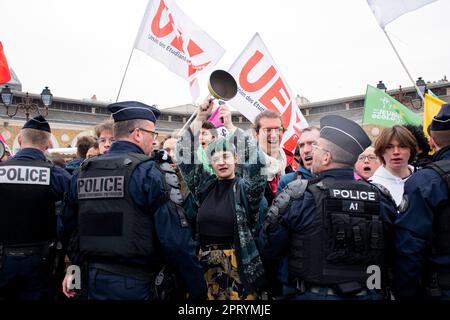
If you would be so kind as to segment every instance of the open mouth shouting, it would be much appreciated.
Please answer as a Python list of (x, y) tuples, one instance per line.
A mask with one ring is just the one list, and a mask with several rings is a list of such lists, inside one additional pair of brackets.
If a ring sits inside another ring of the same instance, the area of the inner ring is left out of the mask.
[(306, 156), (305, 156), (303, 160), (305, 165), (308, 165), (312, 163), (313, 157), (310, 155)]

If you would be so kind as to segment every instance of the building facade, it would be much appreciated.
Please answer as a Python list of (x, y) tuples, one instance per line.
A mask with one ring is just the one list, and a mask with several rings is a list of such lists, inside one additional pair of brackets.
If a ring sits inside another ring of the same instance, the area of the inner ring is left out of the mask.
[[(96, 124), (111, 117), (106, 107), (108, 103), (91, 100), (79, 100), (54, 97), (53, 103), (50, 107), (46, 118), (52, 127), (52, 140), (54, 148), (61, 148), (74, 147), (78, 138), (83, 135), (94, 135), (93, 129)], [(297, 103), (308, 122), (312, 126), (318, 126), (320, 118), (328, 114), (338, 114), (353, 120), (361, 124), (372, 139), (376, 138), (382, 129), (381, 127), (362, 124), (365, 95), (354, 96), (331, 100), (311, 103), (307, 103), (299, 97)], [(196, 108), (192, 105), (185, 105), (177, 107), (162, 109), (157, 128), (160, 134), (157, 140), (162, 141), (164, 138), (182, 128)], [(8, 117), (5, 106), (0, 105), (0, 132), (14, 152), (19, 148), (18, 139), (18, 134), (25, 121), (25, 115), (19, 111), (13, 118)], [(421, 100), (417, 98), (414, 86), (386, 92), (413, 110), (418, 113), (424, 112)], [(448, 102), (450, 101), (450, 83), (446, 80), (426, 84), (439, 98)], [(244, 129), (250, 128), (252, 124), (238, 112), (233, 112), (232, 118), (235, 125)], [(9, 112), (14, 113), (15, 106), (22, 101), (26, 94), (20, 91), (13, 90), (14, 96)], [(39, 94), (30, 94), (35, 104), (41, 104)], [(31, 114), (31, 118), (37, 114)]]

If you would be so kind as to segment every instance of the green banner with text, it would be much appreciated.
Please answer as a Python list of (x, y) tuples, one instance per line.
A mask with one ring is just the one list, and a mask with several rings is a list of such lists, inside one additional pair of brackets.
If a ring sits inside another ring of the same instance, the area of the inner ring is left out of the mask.
[(363, 124), (371, 124), (389, 127), (396, 125), (402, 125), (407, 124), (418, 125), (422, 125), (422, 118), (405, 106), (381, 90), (369, 85), (368, 84), (365, 98), (364, 107)]

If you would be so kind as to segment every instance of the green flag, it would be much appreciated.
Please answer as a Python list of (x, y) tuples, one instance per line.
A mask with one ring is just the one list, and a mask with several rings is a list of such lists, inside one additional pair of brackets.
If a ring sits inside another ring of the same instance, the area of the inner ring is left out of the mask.
[(408, 108), (400, 103), (384, 92), (372, 86), (368, 85), (367, 88), (364, 105), (364, 109), (363, 124), (372, 124), (390, 127), (397, 124), (398, 125), (410, 124), (415, 125), (422, 125), (422, 118)]

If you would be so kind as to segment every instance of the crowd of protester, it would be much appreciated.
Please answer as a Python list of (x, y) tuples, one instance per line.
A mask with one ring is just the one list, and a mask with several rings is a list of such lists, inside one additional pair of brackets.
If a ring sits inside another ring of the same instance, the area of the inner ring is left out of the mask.
[[(448, 228), (448, 164), (439, 165), (430, 173), (432, 160), (446, 159), (450, 142), (450, 106), (445, 104), (430, 126), (431, 146), (423, 134), (422, 128), (408, 125), (385, 128), (373, 142), (358, 124), (338, 116), (324, 116), (319, 127), (304, 128), (295, 151), (284, 150), (281, 143), (284, 131), (280, 115), (272, 111), (261, 112), (254, 121), (254, 129), (245, 131), (234, 126), (228, 105), (221, 105), (219, 115), (229, 135), (219, 136), (216, 127), (207, 120), (214, 106), (213, 100), (205, 100), (199, 107), (195, 119), (185, 130), (176, 132), (158, 143), (156, 126), (159, 110), (134, 101), (109, 105), (113, 119), (97, 124), (94, 135), (78, 138), (76, 158), (68, 162), (56, 157), (44, 159), (50, 128), (44, 119), (32, 119), (21, 130), (21, 150), (14, 156), (8, 147), (2, 156), (0, 169), (13, 165), (26, 166), (27, 157), (33, 157), (33, 166), (49, 167), (48, 163), (53, 162), (52, 179), (60, 179), (60, 185), (52, 187), (55, 194), (48, 202), (60, 200), (62, 208), (55, 222), (52, 238), (63, 247), (63, 269), (71, 264), (81, 266), (89, 287), (79, 292), (69, 286), (71, 273), (59, 275), (65, 297), (81, 299), (170, 299), (248, 300), (261, 299), (354, 299), (448, 298), (450, 294), (450, 257), (447, 253), (449, 234), (433, 224), (433, 214), (428, 214), (418, 231), (413, 222), (415, 211), (422, 210), (417, 219), (428, 212), (445, 214), (435, 219)], [(20, 244), (16, 237), (0, 235), (2, 266), (0, 270), (0, 299), (41, 299), (49, 295), (20, 295), (20, 290), (32, 290), (15, 282), (5, 266), (21, 264), (7, 254), (9, 237)], [(368, 288), (363, 280), (368, 265), (380, 265), (382, 284)], [(48, 293), (48, 274), (26, 278), (40, 283), (33, 290)], [(155, 287), (155, 278), (162, 273), (172, 281)], [(96, 194), (88, 188), (89, 183), (103, 185)], [(107, 180), (122, 177), (112, 187)], [(413, 245), (415, 255), (408, 256), (408, 247)], [(133, 283), (131, 290), (118, 282)], [(415, 186), (410, 180), (420, 180), (423, 185)], [(21, 210), (29, 210), (33, 204), (28, 202)], [(40, 212), (49, 211), (53, 206), (39, 208)], [(45, 192), (34, 186), (29, 191)], [(14, 226), (22, 233), (20, 222)], [(413, 269), (415, 278), (407, 277)], [(33, 262), (34, 268), (39, 268), (39, 263)], [(37, 253), (30, 249), (30, 257)]]

